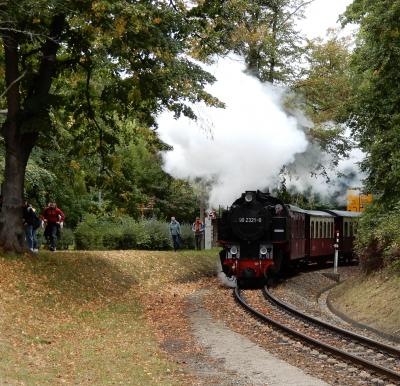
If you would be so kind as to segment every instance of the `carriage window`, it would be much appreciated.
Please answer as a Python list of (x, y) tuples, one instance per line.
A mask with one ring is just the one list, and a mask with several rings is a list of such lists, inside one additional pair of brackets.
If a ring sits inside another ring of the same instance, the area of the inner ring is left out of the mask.
[(344, 237), (347, 237), (348, 235), (348, 222), (345, 222), (344, 225)]
[(324, 222), (323, 237), (326, 238), (327, 232), (327, 226), (326, 222)]
[(311, 238), (314, 238), (314, 221), (311, 221)]
[(322, 238), (322, 228), (323, 230), (322, 226), (323, 228), (322, 222), (323, 221), (319, 222), (320, 227), (320, 231), (319, 232), (320, 238)]
[(350, 235), (351, 238), (353, 235), (353, 224), (351, 221), (349, 225), (350, 225), (349, 229), (350, 227), (349, 231)]

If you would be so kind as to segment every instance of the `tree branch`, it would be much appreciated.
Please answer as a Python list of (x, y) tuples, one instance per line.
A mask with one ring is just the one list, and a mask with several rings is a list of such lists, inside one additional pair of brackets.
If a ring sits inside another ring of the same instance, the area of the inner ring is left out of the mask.
[(3, 34), (6, 32), (12, 32), (18, 34), (22, 34), (27, 35), (32, 38), (31, 39), (35, 36), (36, 37), (42, 37), (55, 42), (56, 43), (57, 41), (51, 37), (43, 34), (33, 33), (33, 32), (21, 30), (9, 27), (0, 27), (0, 31), (4, 31), (2, 32)]
[(50, 37), (47, 37), (42, 49), (43, 56), (41, 61), (37, 80), (34, 84), (33, 94), (44, 96), (49, 93), (56, 65), (56, 56), (59, 46), (59, 40), (65, 25), (65, 15), (61, 14), (62, 15), (55, 15), (52, 21), (50, 29)]
[(6, 89), (0, 96), (0, 98), (4, 96), (11, 88), (14, 84), (18, 82), (26, 75), (26, 71), (24, 71), (20, 76), (12, 81)]
[(297, 7), (296, 7), (294, 11), (287, 16), (279, 25), (280, 28), (283, 25), (294, 15), (302, 8), (310, 4), (316, 0), (310, 0), (302, 3)]
[(9, 33), (3, 35), (3, 41), (5, 57), (5, 73), (7, 102), (8, 112), (8, 116), (16, 116), (20, 108), (20, 95), (19, 88), (15, 86), (20, 78), (18, 67), (18, 44), (14, 33), (9, 32)]
[(91, 103), (90, 94), (89, 90), (90, 90), (91, 71), (91, 67), (90, 64), (86, 66), (83, 66), (87, 73), (86, 80), (86, 85), (85, 94), (87, 102), (89, 114), (89, 117), (92, 121), (98, 130), (99, 134), (99, 145), (101, 161), (101, 172), (102, 172), (106, 171), (105, 164), (105, 154), (103, 144), (103, 130), (99, 124), (96, 119), (94, 110)]

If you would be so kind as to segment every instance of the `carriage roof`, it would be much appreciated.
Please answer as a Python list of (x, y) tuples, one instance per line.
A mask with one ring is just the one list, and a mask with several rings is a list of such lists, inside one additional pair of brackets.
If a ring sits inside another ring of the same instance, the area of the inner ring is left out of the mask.
[(290, 205), (287, 205), (288, 209), (293, 212), (301, 213), (316, 217), (327, 217), (325, 218), (335, 217), (335, 215), (333, 214), (322, 211), (316, 210), (305, 210), (296, 206), (292, 205), (288, 204)]
[(337, 217), (346, 217), (353, 218), (360, 217), (362, 213), (360, 212), (347, 211), (339, 210), (326, 210), (327, 212), (332, 214)]

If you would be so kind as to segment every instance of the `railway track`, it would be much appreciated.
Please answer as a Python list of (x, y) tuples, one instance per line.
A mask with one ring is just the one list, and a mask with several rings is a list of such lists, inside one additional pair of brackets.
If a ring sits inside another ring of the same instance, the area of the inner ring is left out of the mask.
[(267, 302), (261, 305), (257, 304), (256, 306), (250, 305), (242, 295), (242, 291), (238, 288), (235, 288), (234, 293), (236, 300), (248, 311), (259, 319), (281, 330), (295, 338), (307, 343), (322, 351), (327, 352), (344, 361), (352, 363), (369, 371), (384, 376), (400, 385), (400, 350), (335, 326), (309, 316), (284, 303), (277, 299), (264, 288), (263, 292)]

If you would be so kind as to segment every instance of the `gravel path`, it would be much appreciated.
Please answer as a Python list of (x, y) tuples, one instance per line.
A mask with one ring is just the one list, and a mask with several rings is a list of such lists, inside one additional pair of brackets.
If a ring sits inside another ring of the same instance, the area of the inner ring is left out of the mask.
[(245, 337), (230, 330), (220, 322), (213, 320), (211, 316), (202, 306), (202, 298), (204, 292), (198, 292), (190, 296), (189, 300), (194, 307), (190, 318), (193, 325), (194, 334), (202, 346), (205, 347), (210, 355), (219, 359), (223, 359), (224, 367), (229, 370), (235, 370), (240, 376), (231, 379), (229, 384), (234, 385), (241, 384), (259, 386), (257, 385), (280, 386), (288, 385), (303, 386), (324, 386), (328, 384), (306, 374), (301, 370), (274, 356)]

